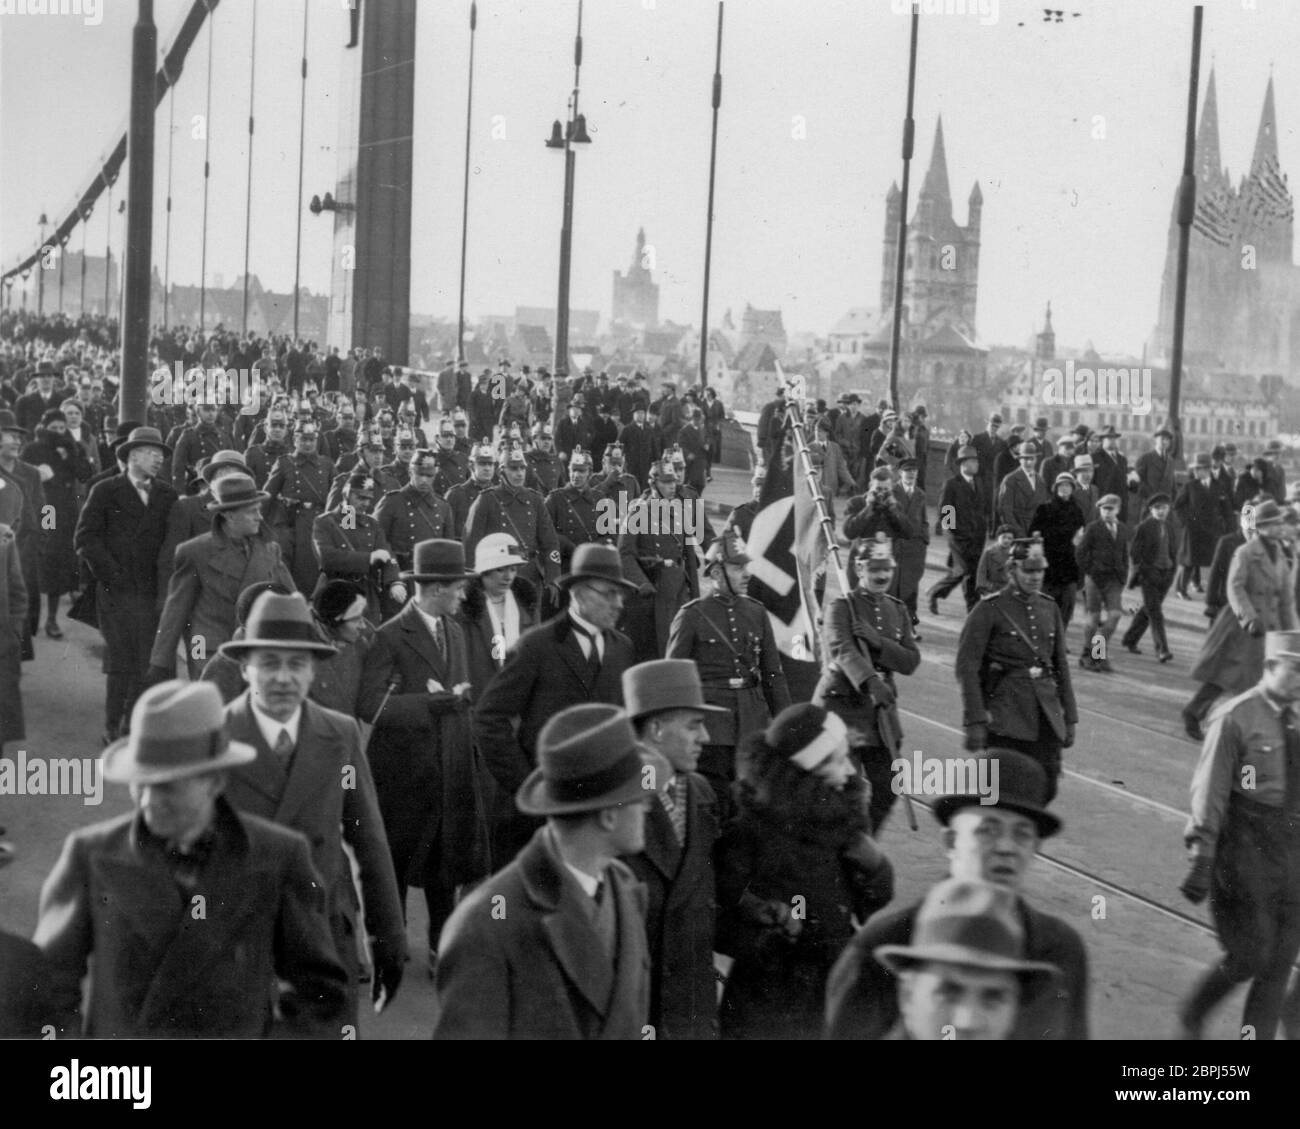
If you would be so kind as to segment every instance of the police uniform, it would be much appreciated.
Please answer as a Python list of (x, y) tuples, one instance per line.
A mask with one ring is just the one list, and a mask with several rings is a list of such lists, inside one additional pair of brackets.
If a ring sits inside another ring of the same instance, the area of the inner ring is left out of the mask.
[[(637, 585), (653, 587), (653, 593), (630, 595), (625, 606), (623, 630), (634, 640), (637, 663), (662, 658), (667, 648), (672, 623), (679, 609), (699, 595), (697, 539), (685, 533), (685, 522), (674, 519), (673, 514), (681, 514), (682, 493), (680, 485), (673, 496), (663, 500), (656, 486), (652, 486), (629, 506), (625, 523), (618, 539), (624, 578)], [(660, 475), (670, 473), (671, 464), (666, 461), (660, 464)], [(675, 502), (672, 507), (660, 510), (650, 503)]]
[(285, 443), (268, 441), (261, 443), (255, 443), (247, 448), (245, 455), (245, 461), (249, 472), (259, 489), (263, 489), (276, 463), (288, 453)]
[[(705, 702), (729, 711), (725, 714), (710, 714), (706, 721), (708, 736), (697, 770), (709, 780), (721, 802), (726, 800), (736, 775), (735, 748), (742, 738), (764, 727), (792, 702), (767, 611), (757, 600), (733, 593), (723, 579), (715, 593), (686, 603), (672, 620), (665, 658), (693, 660), (698, 668)], [(724, 551), (734, 563), (745, 563), (748, 558), (722, 540), (710, 555), (710, 562), (722, 559)]]
[(631, 474), (612, 471), (593, 482), (592, 489), (599, 497), (612, 499), (617, 505), (621, 499), (627, 499), (623, 504), (628, 505), (642, 493), (635, 477)]
[[(892, 787), (892, 763), (898, 752), (902, 732), (895, 703), (878, 706), (870, 694), (871, 679), (879, 677), (896, 699), (895, 674), (910, 675), (916, 670), (921, 658), (912, 630), (910, 613), (904, 602), (886, 592), (872, 593), (863, 582), (849, 596), (836, 598), (826, 610), (823, 635), (826, 663), (813, 696), (814, 703), (840, 716), (850, 731), (850, 746), (855, 759), (871, 786), (870, 816), (873, 834), (877, 833), (897, 798)], [(867, 544), (865, 558), (868, 570), (886, 565), (897, 568), (890, 542), (882, 534)]]
[(478, 541), (491, 533), (508, 533), (522, 547), (529, 563), (520, 568), (519, 575), (535, 585), (554, 584), (560, 575), (560, 547), (556, 532), (541, 495), (525, 486), (516, 490), (505, 482), (483, 492), (470, 507), (463, 536), (467, 557), (472, 560)]
[[(1022, 751), (1039, 762), (1048, 776), (1048, 803), (1055, 797), (1061, 765), (1061, 749), (1073, 742), (1073, 731), (1078, 719), (1066, 651), (1065, 630), (1057, 603), (1040, 593), (1023, 593), (1013, 580), (1006, 588), (983, 598), (972, 609), (964, 623), (957, 649), (956, 673), (963, 699), (963, 724), (968, 731), (967, 748), (1000, 746)], [(1026, 542), (1023, 538), (1013, 545), (1013, 558), (1021, 568), (1025, 562)], [(1041, 559), (1041, 540), (1030, 553)]]
[(456, 538), (463, 538), (466, 528), (469, 513), (477, 500), (485, 491), (493, 488), (491, 483), (485, 484), (478, 482), (474, 477), (447, 490), (445, 498), (452, 510)]
[(554, 526), (560, 547), (562, 571), (567, 572), (572, 554), (579, 544), (591, 542), (615, 545), (617, 526), (612, 526), (613, 533), (606, 528), (611, 519), (599, 508), (601, 499), (589, 486), (580, 488), (571, 483), (549, 493), (545, 501), (546, 510)]
[(524, 484), (547, 497), (558, 488), (563, 480), (563, 466), (552, 452), (545, 452), (533, 447), (525, 456), (528, 466), (528, 472)]
[(334, 510), (341, 506), (346, 492), (349, 479), (356, 473), (363, 473), (374, 480), (377, 492), (382, 495), (402, 489), (406, 480), (397, 478), (384, 466), (372, 470), (363, 466), (355, 466), (338, 474), (334, 477), (326, 503), (327, 510)]
[(469, 458), (459, 450), (438, 448), (434, 453), (438, 470), (433, 483), (435, 491), (445, 499), (452, 488), (465, 482), (471, 477), (471, 468)]
[(423, 494), (411, 483), (399, 489), (385, 493), (375, 512), (375, 517), (391, 551), (404, 571), (411, 571), (415, 544), (428, 539), (456, 539), (454, 515), (450, 503), (435, 493)]
[[(1210, 908), (1224, 956), (1201, 980), (1179, 1014), (1184, 1027), (1197, 1036), (1209, 1010), (1242, 982), (1252, 981), (1242, 1021), (1258, 1039), (1274, 1039), (1279, 1018), (1283, 1018), (1288, 1038), (1300, 1038), (1300, 989), (1284, 999), (1292, 965), (1300, 951), (1300, 725), (1297, 721), (1298, 703), (1274, 699), (1261, 683), (1215, 709), (1191, 786), (1191, 811), (1184, 838), (1194, 865), (1207, 869)], [(1266, 637), (1266, 657), (1300, 659), (1300, 632), (1270, 632)]]
[(371, 564), (371, 554), (377, 550), (390, 548), (378, 520), (347, 503), (340, 507), (318, 516), (313, 525), (313, 546), (320, 571), (316, 586), (316, 592), (330, 580), (338, 579), (353, 582), (365, 595), (367, 605), (366, 616), (374, 624), (385, 618), (383, 604), (390, 586), (399, 582), (399, 569), (395, 560)]
[(332, 462), (320, 455), (295, 453), (281, 457), (264, 487), (273, 500), (276, 530), (297, 587), (301, 592), (312, 592), (319, 571), (312, 544), (312, 534), (315, 518), (325, 511), (333, 472)]
[(187, 493), (190, 480), (197, 472), (196, 468), (201, 461), (209, 460), (220, 450), (230, 449), (232, 441), (227, 433), (213, 424), (199, 424), (183, 431), (177, 440), (172, 458), (172, 484), (178, 495), (183, 496)]

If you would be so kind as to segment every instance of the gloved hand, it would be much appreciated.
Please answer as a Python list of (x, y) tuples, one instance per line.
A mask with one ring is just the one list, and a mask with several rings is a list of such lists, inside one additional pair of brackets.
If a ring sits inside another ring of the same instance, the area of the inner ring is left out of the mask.
[(369, 558), (371, 564), (386, 563), (390, 562), (392, 559), (391, 553), (386, 549), (381, 548), (372, 551)]
[(879, 709), (893, 705), (896, 700), (896, 694), (886, 681), (877, 674), (867, 680), (864, 688), (870, 697), (873, 704)]
[(375, 1006), (376, 1015), (382, 1013), (395, 997), (403, 977), (405, 961), (403, 954), (386, 954), (381, 956), (376, 947), (374, 972), (372, 980), (372, 1000)]
[(965, 733), (964, 748), (969, 751), (979, 751), (987, 748), (988, 738), (987, 726), (983, 724), (973, 724), (965, 727)]
[(1066, 728), (1065, 738), (1062, 743), (1062, 748), (1071, 748), (1075, 741), (1076, 726), (1070, 723), (1066, 723)]
[(1245, 625), (1245, 629), (1248, 635), (1253, 638), (1261, 638), (1265, 633), (1264, 625), (1260, 619), (1255, 618), (1248, 621)]
[(1201, 856), (1193, 860), (1189, 873), (1180, 887), (1182, 894), (1193, 904), (1200, 904), (1206, 897), (1210, 888), (1210, 883), (1213, 866), (1213, 858)]
[(406, 587), (403, 583), (395, 583), (389, 587), (389, 596), (396, 602), (405, 603), (408, 594)]

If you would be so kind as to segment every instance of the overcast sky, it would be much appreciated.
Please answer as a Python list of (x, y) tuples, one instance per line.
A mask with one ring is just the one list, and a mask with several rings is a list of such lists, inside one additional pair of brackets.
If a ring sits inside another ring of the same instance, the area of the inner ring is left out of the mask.
[[(1050, 297), (1060, 344), (1139, 352), (1155, 324), (1171, 207), (1181, 163), (1191, 36), (1190, 4), (1087, 3), (1067, 9), (1063, 24), (1043, 24), (1041, 8), (1004, 0), (966, 0), (967, 13), (922, 16), (918, 62), (913, 200), (928, 167), (937, 114), (942, 114), (957, 222), (976, 179), (985, 195), (977, 330), (984, 343), (1024, 343)], [(909, 20), (885, 0), (731, 0), (726, 7), (711, 310), (781, 307), (788, 329), (823, 333), (852, 306), (878, 306), (885, 192), (900, 177)], [(662, 317), (699, 324), (717, 4), (707, 0), (587, 0), (581, 102), (594, 142), (577, 157), (572, 306), (610, 311), (612, 270), (628, 267), (639, 225), (653, 245)], [(570, 91), (577, 0), (480, 0), (476, 49), (467, 308), (470, 316), (555, 304), (563, 159), (542, 146)], [(79, 16), (0, 14), (0, 263), (8, 265), (35, 246), (39, 213), (67, 208), (126, 123), (134, 1), (104, 0), (98, 26)], [(417, 30), (412, 308), (456, 317), (468, 49), (468, 0), (419, 0)], [(1201, 92), (1213, 57), (1217, 79), (1222, 156), (1236, 180), (1249, 164), (1270, 65), (1274, 59), (1281, 167), (1300, 172), (1299, 6), (1278, 0), (1225, 0), (1207, 5)], [(252, 271), (273, 289), (292, 287), (295, 248), (301, 0), (259, 0)], [(215, 16), (208, 271), (230, 284), (242, 269), (252, 0), (221, 0)], [(206, 97), (208, 32), (205, 28), (191, 53), (175, 99), (172, 272), (175, 282), (198, 282), (204, 143), (190, 136)], [(342, 0), (311, 0), (305, 198), (334, 189), (338, 124), (337, 80), (348, 18)], [(303, 238), (303, 284), (328, 288), (331, 223), (306, 214)], [(158, 110), (155, 261), (162, 267), (169, 104)], [(190, 0), (157, 0), (160, 51), (168, 46)], [(91, 252), (103, 254), (106, 208), (99, 206), (88, 227)]]

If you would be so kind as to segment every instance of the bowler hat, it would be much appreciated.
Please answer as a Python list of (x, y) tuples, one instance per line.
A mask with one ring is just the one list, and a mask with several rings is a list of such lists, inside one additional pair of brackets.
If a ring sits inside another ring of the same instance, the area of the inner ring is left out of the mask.
[(1166, 438), (1172, 440), (1174, 437), (1173, 432), (1166, 428), (1161, 428), (1155, 432), (1153, 438)]
[(1037, 457), (1041, 452), (1038, 443), (1031, 438), (1022, 441), (1019, 447), (1018, 458)]
[(601, 580), (616, 584), (634, 592), (638, 586), (624, 578), (622, 571), (620, 554), (614, 546), (591, 543), (579, 545), (572, 555), (569, 572), (558, 580), (559, 587), (566, 589), (578, 581)]
[(1051, 983), (1060, 977), (1060, 970), (1050, 963), (1024, 960), (1025, 932), (1017, 917), (1015, 897), (1009, 890), (985, 882), (950, 878), (932, 888), (921, 905), (912, 932), (910, 945), (886, 944), (873, 949), (874, 957), (896, 974), (930, 961), (991, 971), (1011, 972), (1025, 980)]
[(1049, 421), (1044, 417), (1038, 417), (1035, 421), (1033, 429), (1037, 431), (1039, 430), (1046, 431), (1049, 427)]
[(17, 425), (15, 416), (13, 412), (7, 409), (0, 409), (0, 432), (13, 432), (21, 435), (25, 437), (31, 433), (28, 430)]
[[(1061, 820), (1046, 809), (1047, 781), (1043, 768), (1034, 759), (1016, 750), (993, 747), (975, 754), (976, 761), (987, 760), (997, 773), (998, 790), (995, 804), (982, 803), (983, 796), (967, 793), (954, 793), (937, 798), (932, 807), (933, 815), (946, 826), (955, 812), (964, 807), (975, 806), (1005, 808), (1029, 817), (1037, 824), (1040, 837), (1047, 838), (1060, 830)], [(967, 778), (973, 780), (979, 777), (972, 771)]]
[(205, 464), (201, 471), (201, 476), (204, 481), (211, 482), (216, 471), (223, 468), (234, 468), (247, 473), (247, 466), (244, 454), (234, 450), (223, 450), (215, 453)]
[(401, 579), (418, 582), (451, 581), (465, 579), (475, 574), (465, 566), (465, 552), (463, 543), (455, 540), (435, 538), (419, 542), (414, 549), (412, 571), (401, 573)]
[(213, 500), (207, 504), (206, 509), (214, 513), (223, 512), (248, 506), (267, 500), (271, 495), (258, 489), (253, 478), (245, 474), (230, 474), (212, 483)]
[(322, 639), (305, 598), (301, 593), (281, 594), (267, 592), (257, 598), (251, 608), (242, 638), (225, 643), (220, 648), (220, 654), (237, 659), (249, 651), (261, 648), (281, 650), (304, 650), (326, 657), (336, 654), (338, 649)]
[(225, 714), (220, 694), (213, 683), (168, 680), (143, 692), (133, 708), (130, 734), (108, 745), (101, 757), (104, 777), (115, 782), (148, 785), (180, 780), (249, 763), (257, 757), (254, 746), (230, 740), (225, 723)]
[(1209, 453), (1205, 452), (1200, 452), (1194, 456), (1193, 465), (1193, 470), (1202, 469), (1208, 470), (1212, 469), (1211, 457)]
[(154, 427), (135, 427), (129, 434), (126, 440), (117, 445), (116, 454), (120, 457), (124, 457), (133, 450), (142, 447), (150, 446), (158, 448), (166, 455), (171, 455), (172, 449), (164, 443), (161, 433)]
[(547, 722), (537, 740), (537, 766), (515, 793), (516, 806), (526, 814), (537, 816), (575, 814), (638, 802), (659, 791), (673, 775), (671, 766), (663, 756), (638, 743), (628, 715), (616, 706), (588, 702), (565, 709)]
[(632, 721), (663, 711), (692, 709), (707, 713), (730, 713), (727, 709), (705, 703), (698, 668), (694, 661), (679, 659), (664, 659), (640, 663), (626, 670), (622, 676), (622, 688), (626, 712)]
[(1281, 508), (1271, 497), (1253, 507), (1253, 519), (1256, 529), (1261, 525), (1270, 525), (1284, 521), (1284, 515)]

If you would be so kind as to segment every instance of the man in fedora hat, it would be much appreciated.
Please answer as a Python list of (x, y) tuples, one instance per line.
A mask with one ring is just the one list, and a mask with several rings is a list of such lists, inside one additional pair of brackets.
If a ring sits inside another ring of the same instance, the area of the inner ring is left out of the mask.
[(26, 735), (21, 686), (22, 646), (26, 631), (27, 594), (13, 528), (5, 518), (2, 504), (6, 493), (16, 493), (13, 488), (0, 488), (0, 758), (7, 743), (21, 741)]
[[(43, 953), (31, 940), (0, 929), (0, 1038), (38, 1038), (49, 1019), (48, 974)], [(13, 861), (14, 854), (11, 844), (4, 841), (5, 829), (0, 826), (0, 871)]]
[[(616, 629), (626, 596), (636, 587), (624, 578), (617, 549), (593, 543), (576, 548), (569, 573), (560, 579), (560, 587), (570, 595), (567, 609), (523, 634), (475, 706), (473, 717), (475, 741), (495, 782), (508, 795), (512, 795), (537, 763), (537, 740), (546, 722), (568, 706), (591, 702), (623, 705), (622, 674), (634, 661), (632, 640)], [(493, 860), (512, 858), (536, 830), (536, 822), (517, 812), (508, 820), (493, 825)]]
[(1147, 517), (1137, 525), (1130, 550), (1131, 572), (1127, 587), (1131, 589), (1140, 587), (1142, 603), (1121, 640), (1124, 648), (1134, 654), (1142, 654), (1137, 645), (1150, 624), (1158, 661), (1165, 663), (1173, 659), (1169, 648), (1163, 613), (1163, 601), (1174, 580), (1176, 535), (1168, 519), (1171, 504), (1169, 494), (1159, 493), (1150, 496), (1146, 501)]
[(1130, 530), (1117, 518), (1122, 505), (1120, 497), (1110, 493), (1097, 500), (1098, 518), (1085, 526), (1076, 553), (1078, 568), (1083, 577), (1085, 611), (1083, 647), (1080, 656), (1080, 667), (1091, 672), (1114, 673), (1108, 652), (1111, 639), (1123, 614), (1122, 593), (1129, 573), (1129, 548), (1132, 537)]
[(1076, 482), (1076, 487), (1073, 499), (1084, 516), (1085, 526), (1097, 517), (1097, 503), (1101, 496), (1094, 482), (1095, 466), (1091, 455), (1084, 453), (1073, 456), (1071, 472)]
[(1242, 1038), (1274, 1039), (1280, 1018), (1288, 1038), (1300, 1038), (1300, 989), (1286, 993), (1291, 968), (1300, 950), (1300, 726), (1296, 714), (1300, 695), (1300, 631), (1269, 631), (1264, 638), (1264, 670), (1258, 684), (1215, 709), (1191, 785), (1191, 812), (1184, 836), (1191, 868), (1180, 890), (1195, 904), (1209, 895), (1211, 913), (1224, 955), (1202, 978), (1178, 1012), (1181, 1036), (1199, 1039), (1208, 1013), (1242, 982), (1251, 982), (1242, 1021)]
[(39, 625), (40, 602), (42, 517), (45, 512), (46, 502), (43, 483), (54, 475), (50, 466), (38, 467), (24, 461), (20, 455), (29, 437), (28, 431), (16, 425), (12, 412), (0, 409), (0, 479), (11, 491), (9, 498), (23, 502), (19, 520), (10, 522), (15, 534), (19, 558), (27, 593), (27, 611), (24, 619), (23, 658), (29, 660), (34, 658), (33, 638)]
[(713, 854), (721, 823), (713, 786), (697, 769), (712, 737), (710, 726), (727, 724), (730, 711), (707, 703), (696, 662), (670, 658), (634, 665), (623, 674), (624, 701), (639, 742), (666, 758), (673, 773), (646, 813), (643, 851), (623, 858), (648, 890), (646, 929), (652, 968), (650, 1019), (658, 1039), (709, 1039), (717, 1037), (717, 980), (713, 962), (715, 893)]
[(1283, 445), (1280, 440), (1273, 438), (1267, 444), (1262, 455), (1265, 466), (1264, 489), (1280, 506), (1285, 502), (1287, 494), (1285, 469), (1280, 465), (1280, 458), (1283, 451)]
[(1046, 803), (1055, 797), (1061, 766), (1061, 749), (1073, 746), (1078, 717), (1065, 644), (1065, 631), (1059, 608), (1041, 592), (1047, 563), (1041, 539), (1027, 538), (1015, 540), (1008, 566), (1010, 579), (1003, 591), (982, 598), (964, 622), (958, 643), (955, 672), (962, 693), (966, 749), (974, 751), (993, 745), (1019, 750), (1038, 760), (1048, 778)]
[(1018, 455), (1020, 466), (1005, 477), (999, 486), (997, 506), (999, 522), (1011, 526), (1018, 538), (1030, 536), (1032, 519), (1038, 508), (1049, 501), (1049, 487), (1037, 470), (1040, 452), (1037, 443), (1030, 438), (1020, 444)]
[(699, 768), (714, 790), (722, 817), (730, 811), (730, 789), (735, 777), (735, 748), (743, 736), (767, 726), (771, 719), (792, 703), (766, 608), (746, 594), (749, 559), (734, 534), (725, 531), (708, 549), (705, 559), (705, 575), (712, 585), (712, 592), (683, 606), (674, 618), (669, 636), (666, 658), (690, 660), (697, 665), (705, 701), (722, 709), (711, 718)]
[(1213, 470), (1210, 454), (1201, 451), (1195, 456), (1191, 467), (1192, 476), (1178, 491), (1173, 504), (1173, 513), (1180, 524), (1182, 533), (1178, 555), (1179, 570), (1174, 589), (1182, 600), (1190, 599), (1188, 591), (1189, 584), (1197, 593), (1202, 593), (1201, 570), (1212, 565), (1216, 546), (1220, 537), (1229, 531), (1221, 498), (1216, 495), (1212, 481)]
[(967, 613), (978, 601), (977, 574), (989, 527), (990, 500), (984, 489), (982, 458), (974, 445), (960, 446), (956, 452), (957, 470), (943, 485), (937, 510), (935, 532), (947, 532), (949, 549), (949, 570), (947, 576), (932, 586), (926, 595), (930, 615), (939, 616), (938, 600), (945, 598), (956, 586), (962, 585)]
[(468, 577), (462, 543), (447, 539), (430, 539), (416, 545), (412, 571), (401, 575), (416, 593), (403, 610), (379, 628), (363, 671), (358, 706), (361, 717), (375, 726), (368, 750), (403, 907), (408, 885), (423, 886), (429, 917), (428, 935), (431, 971), (440, 929), (452, 911), (456, 887), (480, 879), (489, 872), (486, 831), (469, 718), (472, 696), (464, 633), (456, 618)]
[(673, 773), (663, 757), (639, 744), (628, 717), (615, 706), (590, 702), (561, 711), (543, 728), (537, 743), (538, 765), (519, 786), (515, 800), (521, 812), (547, 820), (513, 861), (463, 899), (443, 931), (437, 977), (438, 1014), (433, 1033), (435, 1039), (646, 1039), (652, 974), (645, 930), (646, 890), (618, 857), (642, 851), (646, 808)]
[(224, 709), (230, 736), (256, 750), (256, 760), (231, 772), (225, 795), (236, 808), (302, 832), (312, 845), (313, 861), (324, 879), (329, 923), (339, 959), (348, 972), (348, 1010), (355, 1024), (357, 1011), (359, 908), (345, 843), (356, 860), (364, 900), (366, 933), (371, 937), (375, 967), (372, 994), (379, 1003), (390, 1002), (402, 978), (407, 950), (402, 911), (374, 784), (357, 720), (309, 699), (321, 662), (334, 657), (338, 649), (324, 640), (302, 595), (265, 593), (254, 601), (242, 638), (222, 645), (221, 654), (238, 662), (247, 689)]
[(176, 646), (183, 638), (190, 679), (197, 680), (212, 653), (231, 638), (237, 625), (235, 606), (240, 592), (256, 582), (271, 581), (293, 590), (293, 578), (281, 555), (281, 547), (263, 523), (261, 505), (268, 497), (248, 475), (236, 473), (217, 480), (208, 507), (213, 515), (213, 529), (179, 545), (150, 659), (150, 680), (157, 681), (173, 676)]
[(1243, 524), (1253, 525), (1253, 532), (1231, 555), (1226, 584), (1227, 605), (1221, 608), (1205, 638), (1190, 677), (1204, 684), (1182, 712), (1185, 728), (1192, 740), (1202, 739), (1201, 726), (1218, 696), (1225, 693), (1232, 696), (1245, 692), (1257, 684), (1263, 672), (1264, 638), (1269, 631), (1294, 631), (1300, 624), (1297, 618), (1295, 580), (1281, 543), (1285, 519), (1281, 508), (1270, 498), (1242, 509)]
[[(43, 888), (35, 940), (49, 961), (57, 1034), (97, 1037), (263, 1037), (282, 1027), (292, 1034), (340, 1038), (345, 1022), (346, 976), (329, 933), (322, 880), (303, 835), (251, 815), (238, 814), (222, 794), (230, 770), (254, 761), (255, 749), (229, 738), (218, 692), (211, 684), (170, 682), (149, 689), (134, 706), (130, 735), (107, 747), (102, 759), (105, 778), (130, 786), (135, 811), (72, 833)], [(84, 1007), (80, 985), (90, 967)]]
[[(1022, 1002), (1011, 1037), (1024, 1040), (1084, 1040), (1088, 1038), (1088, 957), (1080, 934), (1063, 920), (1032, 908), (1022, 894), (1040, 841), (1059, 832), (1061, 821), (1045, 809), (1048, 782), (1039, 764), (1015, 750), (991, 748), (966, 761), (967, 789), (939, 797), (933, 807), (952, 881), (991, 883), (1014, 898), (1013, 915), (1024, 937), (1024, 958), (1056, 966), (1062, 975), (1054, 990)], [(919, 936), (920, 900), (903, 909), (876, 915), (848, 944), (830, 974), (827, 995), (827, 1035), (834, 1039), (882, 1039), (894, 1028), (900, 1014), (896, 976), (874, 956), (883, 945), (906, 946)], [(978, 794), (978, 780), (996, 781), (997, 793)]]
[[(1121, 436), (1112, 424), (1094, 433), (1089, 440), (1090, 453), (1095, 465), (1095, 484), (1102, 495), (1113, 494), (1121, 498), (1123, 504), (1119, 514), (1119, 520), (1131, 525), (1128, 514), (1128, 501), (1130, 490), (1130, 473), (1126, 457), (1119, 449), (1118, 442)], [(1094, 442), (1101, 445), (1094, 448)]]
[[(123, 472), (94, 485), (80, 515), (73, 545), (85, 560), (97, 584), (96, 603), (105, 645), (103, 668), (107, 677), (106, 700), (106, 739), (115, 739), (126, 724), (150, 669), (153, 644), (161, 613), (156, 561), (166, 536), (168, 515), (177, 498), (170, 485), (158, 477), (167, 450), (157, 429), (137, 426), (118, 447), (116, 454)], [(168, 656), (165, 663), (174, 665), (174, 657)]]
[(207, 506), (212, 500), (212, 483), (218, 479), (235, 473), (250, 474), (244, 455), (234, 450), (223, 450), (197, 467), (197, 492), (179, 497), (169, 514), (167, 534), (159, 554), (158, 564), (160, 589), (164, 589), (169, 582), (175, 564), (175, 550), (181, 543), (211, 531), (213, 512)]
[(917, 916), (914, 937), (910, 945), (881, 945), (873, 956), (896, 976), (898, 984), (899, 1026), (885, 1038), (912, 1040), (1006, 1040), (1014, 1037), (1019, 1010), (1037, 994), (1047, 991), (1060, 975), (1055, 965), (1024, 959), (1024, 934), (1014, 912), (1014, 900), (1008, 891), (984, 882), (949, 879), (930, 889)]

